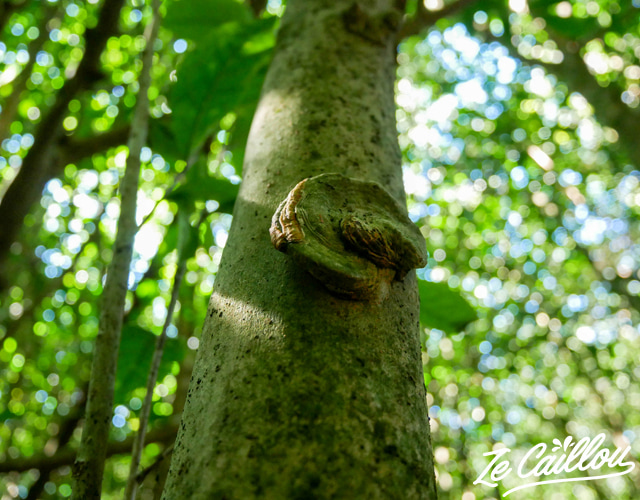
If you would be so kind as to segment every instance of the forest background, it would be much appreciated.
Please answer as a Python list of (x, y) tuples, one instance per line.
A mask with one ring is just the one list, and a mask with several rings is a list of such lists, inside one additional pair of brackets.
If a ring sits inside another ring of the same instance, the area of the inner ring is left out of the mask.
[[(427, 387), (436, 470), (441, 498), (472, 500), (501, 494), (473, 484), (495, 442), (524, 451), (535, 443), (607, 433), (610, 442), (640, 455), (640, 368), (638, 361), (640, 326), (640, 170), (640, 1), (618, 0), (440, 2), (428, 0), (423, 4), (408, 2), (408, 20), (397, 57), (396, 115), (409, 213), (425, 237), (430, 256), (427, 268), (419, 269), (424, 376)], [(127, 160), (127, 141), (141, 80), (142, 54), (153, 10), (141, 0), (128, 0), (110, 21), (102, 10), (110, 1), (3, 1), (0, 13), (0, 270), (0, 492), (4, 498), (63, 498), (71, 496), (71, 467), (78, 447), (105, 271), (110, 261), (120, 209), (118, 186)], [(244, 147), (285, 4), (273, 0), (255, 9), (232, 0), (165, 1), (151, 69), (149, 138), (142, 150), (135, 239), (118, 365), (103, 498), (119, 498), (129, 473), (133, 433), (141, 427), (140, 412), (155, 342), (166, 321), (174, 287), (178, 298), (154, 395), (142, 465), (148, 473), (139, 493), (152, 499), (174, 440), (215, 276), (232, 219), (231, 214), (242, 176)], [(632, 499), (638, 490), (638, 469), (629, 476), (554, 487), (550, 499)], [(535, 489), (519, 498), (535, 498)], [(62, 134), (51, 133), (59, 122)]]

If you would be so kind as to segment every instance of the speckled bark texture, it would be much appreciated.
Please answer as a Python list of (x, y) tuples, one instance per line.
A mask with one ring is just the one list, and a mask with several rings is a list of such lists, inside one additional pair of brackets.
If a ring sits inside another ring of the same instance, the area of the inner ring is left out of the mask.
[(240, 194), (234, 211), (234, 220), (214, 290), (163, 499), (436, 499), (419, 341), (418, 296), (414, 271), (391, 283), (384, 300), (348, 300), (335, 295), (287, 255), (274, 249), (269, 236), (270, 221), (279, 204), (301, 180), (327, 172), (379, 183), (404, 207), (404, 197), (394, 107), (395, 49), (392, 30), (398, 7), (392, 0), (360, 2), (357, 9), (351, 1), (289, 0), (275, 52), (249, 138)]

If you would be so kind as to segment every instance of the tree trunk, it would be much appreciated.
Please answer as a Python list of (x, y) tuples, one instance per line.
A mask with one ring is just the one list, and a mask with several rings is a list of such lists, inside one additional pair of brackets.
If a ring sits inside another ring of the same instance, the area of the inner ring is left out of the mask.
[(138, 228), (136, 221), (137, 196), (141, 166), (140, 154), (147, 140), (149, 116), (149, 100), (148, 93), (152, 79), (151, 75), (154, 56), (154, 46), (159, 30), (160, 18), (160, 0), (154, 0), (151, 4), (153, 16), (145, 31), (145, 48), (142, 55), (142, 66), (139, 76), (139, 87), (127, 145), (128, 155), (124, 174), (119, 184), (120, 198), (120, 209), (115, 240), (113, 246), (113, 258), (109, 264), (102, 294), (98, 330), (93, 352), (92, 366), (82, 435), (73, 471), (73, 487), (72, 500), (100, 500), (106, 452), (104, 445), (107, 441), (112, 417), (118, 352), (120, 343), (126, 294), (135, 238)]
[[(251, 130), (245, 160), (244, 177), (220, 271), (217, 276), (165, 492), (164, 499), (265, 498), (436, 499), (435, 482), (420, 352), (417, 284), (413, 270), (402, 280), (399, 273), (381, 293), (352, 300), (332, 291), (301, 267), (302, 260), (276, 251), (268, 233), (274, 211), (301, 180), (326, 173), (338, 173), (353, 179), (378, 182), (406, 211), (395, 119), (394, 91), (397, 20), (403, 7), (393, 0), (365, 1), (289, 0), (275, 52)], [(374, 208), (385, 197), (371, 197), (369, 206), (355, 206), (354, 210)]]

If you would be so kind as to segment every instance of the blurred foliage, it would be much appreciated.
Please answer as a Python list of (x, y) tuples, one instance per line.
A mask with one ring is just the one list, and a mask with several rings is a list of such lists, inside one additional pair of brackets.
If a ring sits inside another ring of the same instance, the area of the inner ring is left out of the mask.
[[(423, 358), (441, 499), (499, 499), (499, 493), (473, 484), (496, 442), (523, 451), (535, 443), (607, 432), (611, 444), (631, 443), (633, 456), (640, 455), (640, 327), (640, 175), (635, 137), (639, 137), (640, 73), (640, 3), (635, 0), (489, 0), (469, 5), (401, 44), (398, 51), (397, 118), (410, 216), (424, 233), (431, 256), (420, 277)], [(187, 271), (154, 398), (151, 433), (170, 427), (179, 413), (242, 174), (243, 149), (272, 47), (283, 3), (272, 0), (258, 20), (246, 6), (233, 0), (167, 0), (150, 93), (152, 122), (149, 147), (144, 149), (137, 218), (141, 224), (131, 271), (111, 436), (113, 443), (125, 442), (136, 428), (154, 336), (161, 331), (179, 258), (187, 258)], [(40, 499), (70, 496), (70, 464), (47, 470), (47, 461), (79, 443), (78, 423), (88, 380), (103, 276), (111, 251), (119, 208), (116, 192), (127, 154), (124, 143), (100, 149), (64, 167), (64, 175), (50, 180), (11, 250), (9, 285), (0, 295), (0, 464), (30, 460), (37, 466), (0, 476), (0, 498), (27, 498), (29, 489), (44, 477)], [(5, 112), (17, 88), (19, 104), (0, 147), (0, 195), (7, 189), (35, 140), (35, 130), (83, 55), (85, 28), (96, 25), (100, 4), (95, 1), (60, 0), (49, 3), (33, 0), (15, 4), (4, 22), (0, 45), (0, 105)], [(144, 28), (151, 14), (142, 0), (129, 0), (121, 13), (119, 34), (110, 38), (101, 59), (101, 76), (94, 86), (71, 100), (63, 125), (68, 138), (91, 140), (127, 126), (136, 97)], [(631, 476), (523, 490), (517, 498), (634, 499), (639, 478), (637, 469)], [(104, 489), (107, 500), (119, 496), (128, 472), (128, 454), (114, 454), (107, 464)], [(146, 447), (142, 466), (153, 464), (167, 441), (159, 440)], [(429, 0), (424, 5), (436, 11), (443, 3)], [(28, 78), (22, 91), (18, 85), (23, 71)]]

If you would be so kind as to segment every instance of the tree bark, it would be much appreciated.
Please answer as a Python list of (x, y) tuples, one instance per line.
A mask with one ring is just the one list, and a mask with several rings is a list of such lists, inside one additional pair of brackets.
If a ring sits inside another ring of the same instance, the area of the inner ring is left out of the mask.
[(339, 297), (272, 245), (269, 235), (270, 221), (278, 205), (301, 180), (324, 173), (339, 173), (351, 178), (379, 183), (405, 208), (394, 101), (396, 20), (404, 13), (399, 1), (289, 0), (276, 47), (251, 130), (245, 160), (243, 181), (234, 212), (234, 219), (211, 301), (167, 484), (163, 499), (220, 499), (368, 498), (436, 499), (436, 494), (419, 339), (419, 307), (415, 272), (391, 282), (386, 297), (352, 301)]

